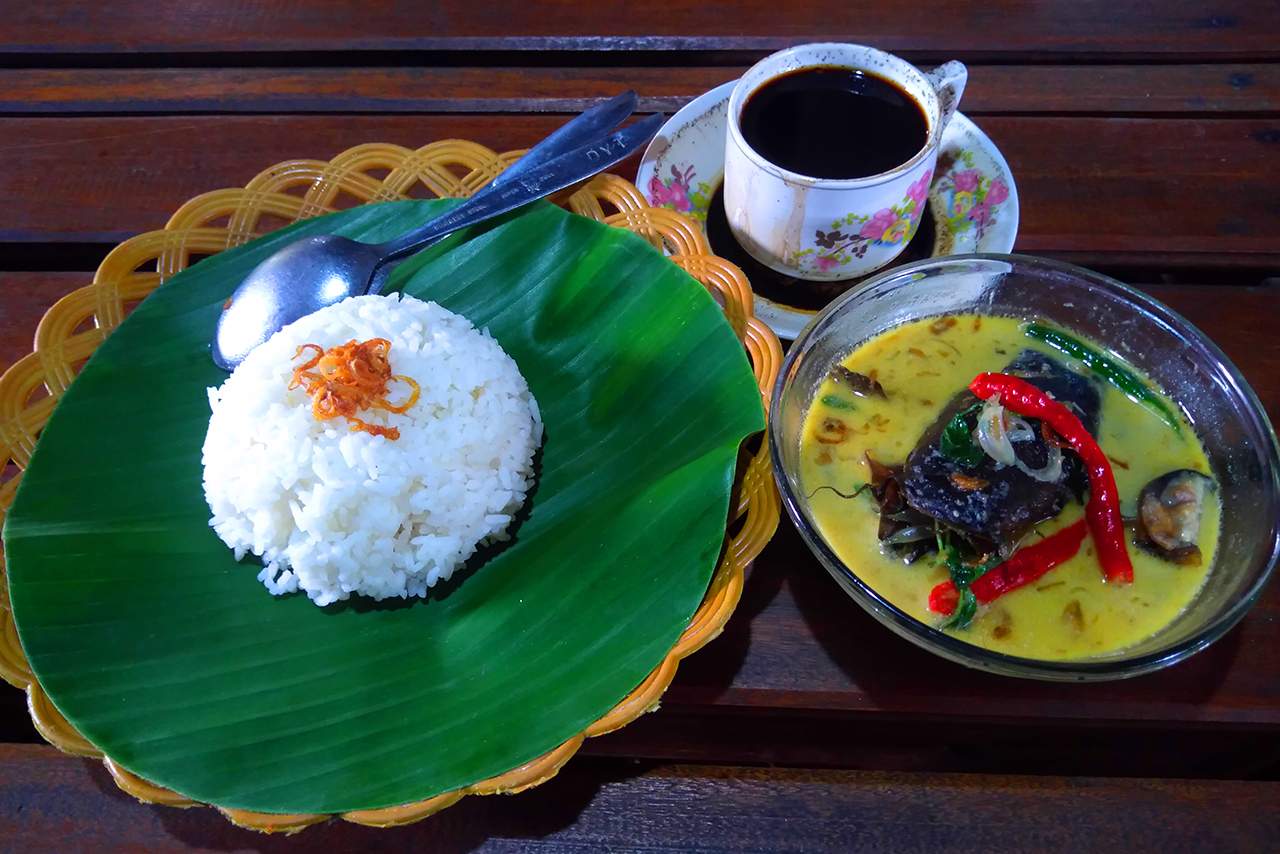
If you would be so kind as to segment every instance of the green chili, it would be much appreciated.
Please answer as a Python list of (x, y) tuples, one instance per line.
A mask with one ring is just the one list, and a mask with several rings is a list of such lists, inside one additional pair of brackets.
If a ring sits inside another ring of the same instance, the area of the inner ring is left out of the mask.
[(820, 398), (820, 402), (826, 406), (834, 409), (850, 411), (856, 411), (857, 408), (855, 404), (831, 393)]
[(976, 614), (978, 604), (976, 596), (969, 587), (959, 588), (958, 602), (950, 617), (939, 625), (940, 629), (955, 629), (962, 630), (967, 628)]
[(1024, 332), (1027, 336), (1044, 343), (1072, 357), (1086, 366), (1091, 372), (1100, 377), (1131, 399), (1147, 408), (1159, 417), (1177, 433), (1181, 435), (1181, 421), (1174, 411), (1140, 378), (1099, 351), (1061, 331), (1039, 323), (1029, 323), (1024, 326)]
[(946, 593), (947, 607), (942, 607), (937, 595), (943, 591), (936, 587), (930, 598), (931, 609), (950, 614), (949, 618), (940, 625), (941, 629), (967, 629), (977, 612), (978, 600), (971, 588), (972, 584), (1001, 563), (997, 555), (980, 564), (968, 564), (963, 561), (957, 548), (951, 544), (944, 545), (940, 534), (938, 539), (944, 564), (948, 570), (950, 578), (949, 589)]

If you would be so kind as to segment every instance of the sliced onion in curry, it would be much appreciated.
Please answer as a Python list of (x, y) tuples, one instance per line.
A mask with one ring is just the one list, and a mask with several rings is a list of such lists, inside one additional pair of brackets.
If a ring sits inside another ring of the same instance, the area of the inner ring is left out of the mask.
[(1000, 405), (999, 396), (995, 395), (985, 401), (978, 417), (975, 433), (978, 443), (985, 453), (1000, 466), (1013, 466), (1017, 458), (1007, 431), (1004, 408)]
[(979, 446), (1000, 466), (1014, 466), (1020, 471), (1040, 482), (1055, 483), (1061, 480), (1063, 473), (1063, 456), (1061, 448), (1051, 442), (1046, 445), (1047, 457), (1044, 466), (1034, 470), (1019, 458), (1013, 446), (1015, 442), (1033, 441), (1038, 437), (1028, 421), (1020, 416), (1006, 412), (997, 395), (986, 400), (979, 415), (975, 432)]

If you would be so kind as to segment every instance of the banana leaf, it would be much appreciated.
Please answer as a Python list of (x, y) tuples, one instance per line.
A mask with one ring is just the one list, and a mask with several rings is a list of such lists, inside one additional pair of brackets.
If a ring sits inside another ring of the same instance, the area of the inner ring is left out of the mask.
[(539, 756), (580, 732), (634, 688), (669, 651), (704, 595), (721, 547), (739, 443), (763, 426), (762, 404), (742, 347), (707, 291), (640, 238), (544, 204), (438, 244), (396, 269), (391, 287), (441, 304), (488, 329), (519, 365), (540, 405), (546, 431), (538, 483), (514, 543), (420, 600), (375, 603), (358, 597), (322, 610), (301, 594), (272, 598), (255, 578), (259, 565), (237, 561), (211, 530), (201, 487), (200, 451), (209, 415), (206, 390), (226, 377), (210, 361), (208, 346), (220, 305), (253, 265), (295, 237), (326, 232), (383, 241), (438, 214), (445, 201), (372, 204), (301, 223), (199, 262), (160, 287), (100, 346), (56, 408), (23, 479), (4, 531), (11, 599), (18, 631), (33, 670), (55, 705), (91, 742), (129, 771), (202, 802), (266, 812), (336, 812), (413, 802), (493, 776)]

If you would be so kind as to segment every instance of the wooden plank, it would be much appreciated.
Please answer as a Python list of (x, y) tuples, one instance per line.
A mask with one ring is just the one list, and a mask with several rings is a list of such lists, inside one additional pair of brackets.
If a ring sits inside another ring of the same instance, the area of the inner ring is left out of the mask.
[(1273, 65), (1178, 65), (973, 66), (962, 104), (963, 110), (977, 114), (994, 113), (1096, 114), (1107, 113), (1139, 114), (1271, 112), (1280, 106), (1280, 67)]
[(286, 0), (230, 4), (184, 0), (168, 3), (123, 0), (103, 5), (56, 0), (19, 5), (0, 22), (1, 50), (16, 54), (247, 51), (457, 50), (678, 51), (768, 50), (805, 41), (840, 41), (876, 44), (886, 49), (974, 56), (1137, 56), (1276, 57), (1280, 52), (1272, 0), (1219, 0), (1210, 6), (1196, 0), (1169, 0), (1156, 6), (1095, 0), (1061, 0), (1030, 4), (1009, 0), (996, 0), (976, 5), (964, 0), (921, 0), (906, 14), (894, 4), (849, 5), (828, 0), (789, 2), (783, 15), (774, 1), (743, 0), (728, 10), (715, 3), (603, 2), (584, 5), (573, 0), (469, 2), (454, 0), (425, 4), (402, 0), (375, 4), (299, 3)]
[(1267, 164), (1280, 152), (1280, 123), (1266, 120), (1088, 119), (990, 117), (981, 126), (1002, 149), (1018, 183), (1022, 216), (1017, 247), (1021, 251), (1205, 252), (1210, 253), (1270, 251), (1280, 233), (1280, 203), (1270, 189), (1254, 195), (1253, 186), (1270, 183), (1265, 174), (1280, 178)]
[[(366, 112), (573, 112), (626, 87), (641, 93), (641, 111), (674, 111), (699, 94), (741, 74), (746, 66), (704, 67), (500, 68), (414, 67), (378, 68), (298, 68), (0, 69), (0, 112), (45, 115), (79, 114)], [(1102, 65), (1054, 66), (1022, 65), (972, 66), (962, 106), (970, 115), (1018, 114), (1255, 114), (1280, 112), (1280, 64), (1226, 64), (1222, 65)]]
[(0, 273), (0, 371), (32, 351), (36, 326), (50, 306), (64, 295), (91, 282), (93, 277), (90, 273)]
[[(393, 844), (396, 850), (559, 851), (636, 849), (651, 851), (891, 851), (906, 854), (950, 849), (959, 839), (976, 850), (1096, 850), (1106, 846), (1133, 852), (1180, 850), (1266, 851), (1280, 832), (1280, 783), (1260, 782), (997, 776), (993, 775), (844, 772), (671, 765), (647, 766), (578, 758), (549, 783), (515, 797), (470, 797), (429, 820), (389, 832), (336, 822), (305, 830), (300, 842), (335, 850), (364, 850)], [(136, 850), (284, 850), (300, 843), (234, 828), (210, 808), (183, 810), (139, 804), (117, 790), (98, 763), (62, 756), (46, 746), (0, 746), (0, 827), (13, 850), (45, 850), (55, 840), (59, 851)]]
[(12, 155), (0, 168), (0, 198), (24, 211), (8, 228), (0, 222), (0, 240), (116, 242), (134, 233), (160, 227), (183, 201), (204, 191), (242, 185), (263, 169), (289, 158), (329, 158), (354, 145), (377, 141), (417, 147), (438, 139), (457, 138), (479, 140), (499, 151), (525, 147), (564, 122), (563, 116), (431, 116), (413, 117), (278, 117), (68, 118), (0, 119), (0, 153)]
[(871, 770), (1081, 776), (1280, 780), (1280, 756), (1274, 730), (1225, 727), (1194, 728), (1127, 722), (1123, 725), (1057, 725), (1043, 720), (1012, 727), (1008, 721), (942, 720), (902, 715), (879, 718), (838, 712), (794, 709), (733, 709), (721, 706), (692, 708), (664, 701), (661, 709), (608, 736), (586, 741), (583, 755), (656, 761)]
[[(528, 146), (564, 120), (558, 115), (428, 115), (418, 116), (229, 116), (0, 119), (0, 201), (9, 215), (0, 223), (0, 241), (116, 242), (138, 232), (160, 227), (182, 201), (210, 189), (242, 185), (263, 168), (288, 158), (329, 158), (348, 147), (373, 140), (414, 147), (448, 137), (471, 138), (499, 150)], [(1280, 259), (1280, 173), (1270, 167), (1280, 149), (1280, 119), (1163, 119), (992, 117), (981, 124), (1002, 148), (1018, 181), (1023, 209), (1019, 248), (1027, 251), (1147, 254), (1154, 259), (1165, 253), (1255, 253), (1260, 266)]]

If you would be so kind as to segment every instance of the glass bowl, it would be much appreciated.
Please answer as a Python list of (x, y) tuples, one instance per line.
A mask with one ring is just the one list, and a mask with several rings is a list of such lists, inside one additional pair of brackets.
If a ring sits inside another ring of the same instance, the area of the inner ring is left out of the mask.
[[(1237, 623), (1259, 595), (1280, 556), (1280, 455), (1276, 435), (1253, 390), (1219, 348), (1185, 319), (1157, 301), (1113, 279), (1076, 266), (1025, 256), (988, 254), (926, 260), (880, 274), (828, 305), (801, 333), (791, 347), (774, 390), (769, 427), (769, 443), (785, 507), (809, 547), (846, 592), (880, 622), (917, 645), (960, 664), (1005, 675), (1059, 681), (1087, 681), (1126, 678), (1168, 667), (1207, 647)], [(964, 312), (1041, 318), (1079, 332), (1116, 352), (1148, 374), (1178, 403), (1198, 433), (1219, 483), (1224, 511), (1217, 559), (1200, 593), (1172, 623), (1148, 639), (1120, 651), (1085, 659), (1050, 661), (1007, 655), (961, 641), (913, 618), (882, 597), (837, 556), (818, 530), (799, 482), (800, 434), (812, 398), (831, 366), (865, 340), (889, 328), (922, 317)]]

